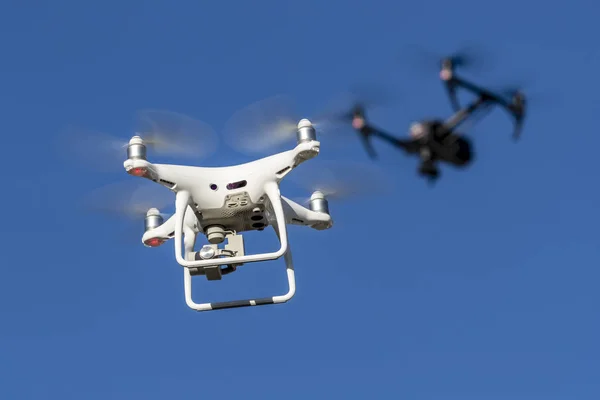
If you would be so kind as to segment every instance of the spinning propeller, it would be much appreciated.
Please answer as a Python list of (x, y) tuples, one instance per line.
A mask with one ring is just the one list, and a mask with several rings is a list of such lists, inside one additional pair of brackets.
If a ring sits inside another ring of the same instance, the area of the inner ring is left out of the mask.
[[(134, 220), (138, 220), (144, 217), (150, 209), (164, 209), (169, 207), (173, 207), (175, 197), (174, 193), (159, 185), (142, 180), (134, 180), (134, 182), (128, 180), (108, 185), (94, 190), (89, 193), (83, 198), (82, 205), (85, 210), (100, 213), (107, 215), (114, 215)], [(171, 215), (159, 213), (164, 217)]]
[[(227, 144), (237, 151), (246, 154), (264, 153), (279, 150), (295, 140), (298, 120), (308, 117), (317, 131), (318, 140), (327, 141), (327, 146), (333, 146), (345, 143), (340, 131), (348, 122), (352, 121), (356, 113), (364, 114), (365, 108), (389, 103), (390, 96), (372, 86), (356, 86), (350, 90), (335, 97), (319, 112), (314, 115), (304, 115), (296, 111), (295, 103), (291, 97), (283, 95), (274, 96), (255, 102), (235, 112), (225, 125), (223, 134)], [(348, 109), (352, 111), (339, 111)], [(340, 139), (337, 143), (334, 139)]]
[(316, 160), (312, 163), (300, 166), (285, 179), (303, 191), (313, 192), (313, 196), (293, 198), (297, 203), (307, 206), (314, 198), (315, 191), (329, 200), (340, 201), (365, 196), (385, 194), (390, 188), (388, 177), (384, 173), (383, 169), (374, 164), (344, 161), (334, 161)]
[(66, 156), (76, 158), (79, 162), (98, 169), (111, 171), (122, 169), (126, 154), (127, 145), (131, 137), (135, 135), (141, 136), (148, 149), (157, 155), (182, 157), (194, 160), (206, 157), (217, 150), (217, 135), (211, 127), (203, 122), (189, 116), (175, 112), (160, 110), (143, 110), (136, 113), (135, 129), (120, 137), (103, 133), (93, 132), (75, 128), (68, 129), (59, 139), (62, 153), (67, 152)]
[[(125, 221), (123, 229), (116, 237), (128, 241), (137, 240), (144, 231), (144, 222), (147, 229), (149, 224), (158, 226), (175, 212), (166, 213), (163, 211), (174, 209), (175, 194), (163, 187), (146, 181), (133, 180), (136, 182), (125, 181), (101, 187), (92, 191), (85, 196), (80, 203), (80, 209), (86, 213), (118, 218)], [(159, 244), (147, 243), (151, 246)]]
[[(290, 96), (282, 95), (276, 95), (255, 102), (235, 112), (224, 126), (223, 135), (224, 139), (230, 147), (244, 154), (250, 154), (261, 153), (278, 149), (294, 140), (296, 136), (298, 121), (304, 117), (296, 113), (294, 101)], [(317, 131), (318, 138), (327, 130), (317, 116), (309, 119)]]
[(474, 72), (482, 72), (487, 69), (492, 56), (480, 46), (470, 45), (466, 45), (449, 54), (444, 54), (428, 50), (420, 46), (414, 45), (409, 45), (403, 49), (402, 56), (402, 62), (408, 62), (414, 65), (410, 68), (425, 74), (428, 76), (433, 73), (440, 73), (440, 70), (453, 70), (457, 68)]

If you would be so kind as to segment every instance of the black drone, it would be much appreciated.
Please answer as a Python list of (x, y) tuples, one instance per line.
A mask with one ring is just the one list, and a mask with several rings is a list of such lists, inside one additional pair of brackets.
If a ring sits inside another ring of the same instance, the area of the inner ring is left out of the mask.
[[(409, 131), (411, 139), (400, 139), (368, 123), (362, 106), (355, 106), (348, 116), (351, 120), (353, 128), (358, 132), (363, 144), (371, 158), (375, 158), (376, 154), (371, 142), (371, 137), (378, 137), (409, 154), (419, 155), (421, 162), (418, 171), (420, 175), (434, 182), (439, 176), (438, 162), (444, 163), (461, 168), (471, 164), (473, 160), (473, 152), (470, 140), (455, 130), (468, 119), (490, 110), (494, 105), (499, 106), (508, 111), (514, 119), (515, 125), (513, 136), (516, 140), (520, 136), (525, 112), (525, 97), (519, 90), (508, 93), (509, 101), (501, 96), (467, 81), (457, 76), (454, 71), (455, 67), (461, 64), (460, 56), (442, 59), (440, 77), (445, 86), (455, 113), (446, 120), (438, 119), (424, 120), (411, 124)], [(461, 109), (457, 96), (457, 88), (465, 89), (478, 96), (475, 100)]]

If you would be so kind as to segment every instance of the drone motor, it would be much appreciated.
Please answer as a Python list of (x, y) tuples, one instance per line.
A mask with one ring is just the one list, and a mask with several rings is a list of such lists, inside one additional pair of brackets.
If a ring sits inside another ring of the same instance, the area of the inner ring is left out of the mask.
[(447, 58), (447, 59), (442, 60), (441, 65), (440, 78), (444, 81), (450, 81), (453, 77), (454, 67), (454, 63), (452, 59), (451, 58)]
[(146, 232), (152, 229), (154, 229), (160, 226), (164, 223), (164, 219), (163, 218), (160, 214), (159, 210), (155, 208), (151, 208), (150, 211), (149, 209), (145, 218), (145, 230)]
[(297, 143), (299, 144), (304, 142), (308, 142), (316, 140), (316, 132), (311, 122), (307, 119), (303, 119), (299, 121), (297, 128)]
[[(155, 229), (161, 226), (164, 222), (164, 220), (158, 209), (154, 208), (148, 209), (145, 219), (145, 232)], [(149, 247), (157, 247), (164, 243), (164, 240), (158, 237), (154, 237), (146, 240), (143, 244)]]
[(129, 142), (127, 149), (127, 157), (130, 159), (138, 159), (147, 160), (147, 154), (146, 147), (143, 142), (141, 136), (134, 136)]
[[(142, 160), (147, 161), (147, 152), (146, 147), (141, 137), (136, 135), (137, 136), (132, 137), (127, 147), (127, 156), (129, 160)], [(146, 168), (142, 167), (138, 167), (134, 168), (130, 168), (127, 172), (131, 175), (139, 177), (143, 177), (146, 176), (147, 172)]]
[(329, 215), (329, 211), (328, 202), (324, 194), (320, 191), (316, 191), (311, 195), (310, 202), (310, 207), (311, 211), (324, 213)]

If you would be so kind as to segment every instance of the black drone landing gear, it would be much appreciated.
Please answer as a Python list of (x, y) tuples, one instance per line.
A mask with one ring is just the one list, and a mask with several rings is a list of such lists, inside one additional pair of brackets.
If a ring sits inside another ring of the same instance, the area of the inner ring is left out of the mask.
[(421, 164), (418, 171), (420, 175), (426, 177), (430, 183), (430, 184), (434, 184), (440, 176), (440, 173), (438, 168), (433, 161), (429, 160), (424, 160)]
[(418, 170), (419, 174), (427, 178), (432, 185), (436, 181), (440, 174), (438, 167), (434, 161), (431, 149), (428, 147), (421, 147), (420, 152), (419, 150), (420, 155), (421, 163)]

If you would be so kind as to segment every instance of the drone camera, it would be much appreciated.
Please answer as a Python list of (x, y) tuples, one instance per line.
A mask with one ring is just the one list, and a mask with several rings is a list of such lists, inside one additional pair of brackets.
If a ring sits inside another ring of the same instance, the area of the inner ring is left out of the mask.
[(297, 143), (299, 144), (304, 142), (308, 142), (316, 140), (316, 132), (311, 122), (307, 119), (303, 119), (299, 121), (297, 128)]
[(217, 251), (216, 245), (206, 245), (202, 247), (198, 253), (198, 256), (203, 260), (215, 258)]
[[(217, 244), (209, 244), (205, 245), (197, 252), (190, 253), (188, 257), (194, 260), (208, 260), (223, 257), (232, 257), (236, 255), (244, 255), (244, 245), (242, 236), (231, 233), (227, 235), (228, 242), (223, 248), (219, 248)], [(190, 276), (196, 276), (203, 275), (210, 281), (221, 280), (223, 275), (226, 275), (235, 271), (240, 266), (244, 264), (230, 264), (224, 267), (219, 265), (213, 266), (207, 266), (195, 268), (190, 268)]]
[(214, 244), (219, 244), (223, 242), (225, 238), (226, 234), (224, 227), (219, 225), (212, 225), (207, 227), (205, 231), (207, 239), (208, 239), (209, 243)]
[(324, 213), (329, 214), (328, 202), (323, 193), (319, 191), (315, 191), (312, 195), (310, 199), (310, 207), (311, 211)]

